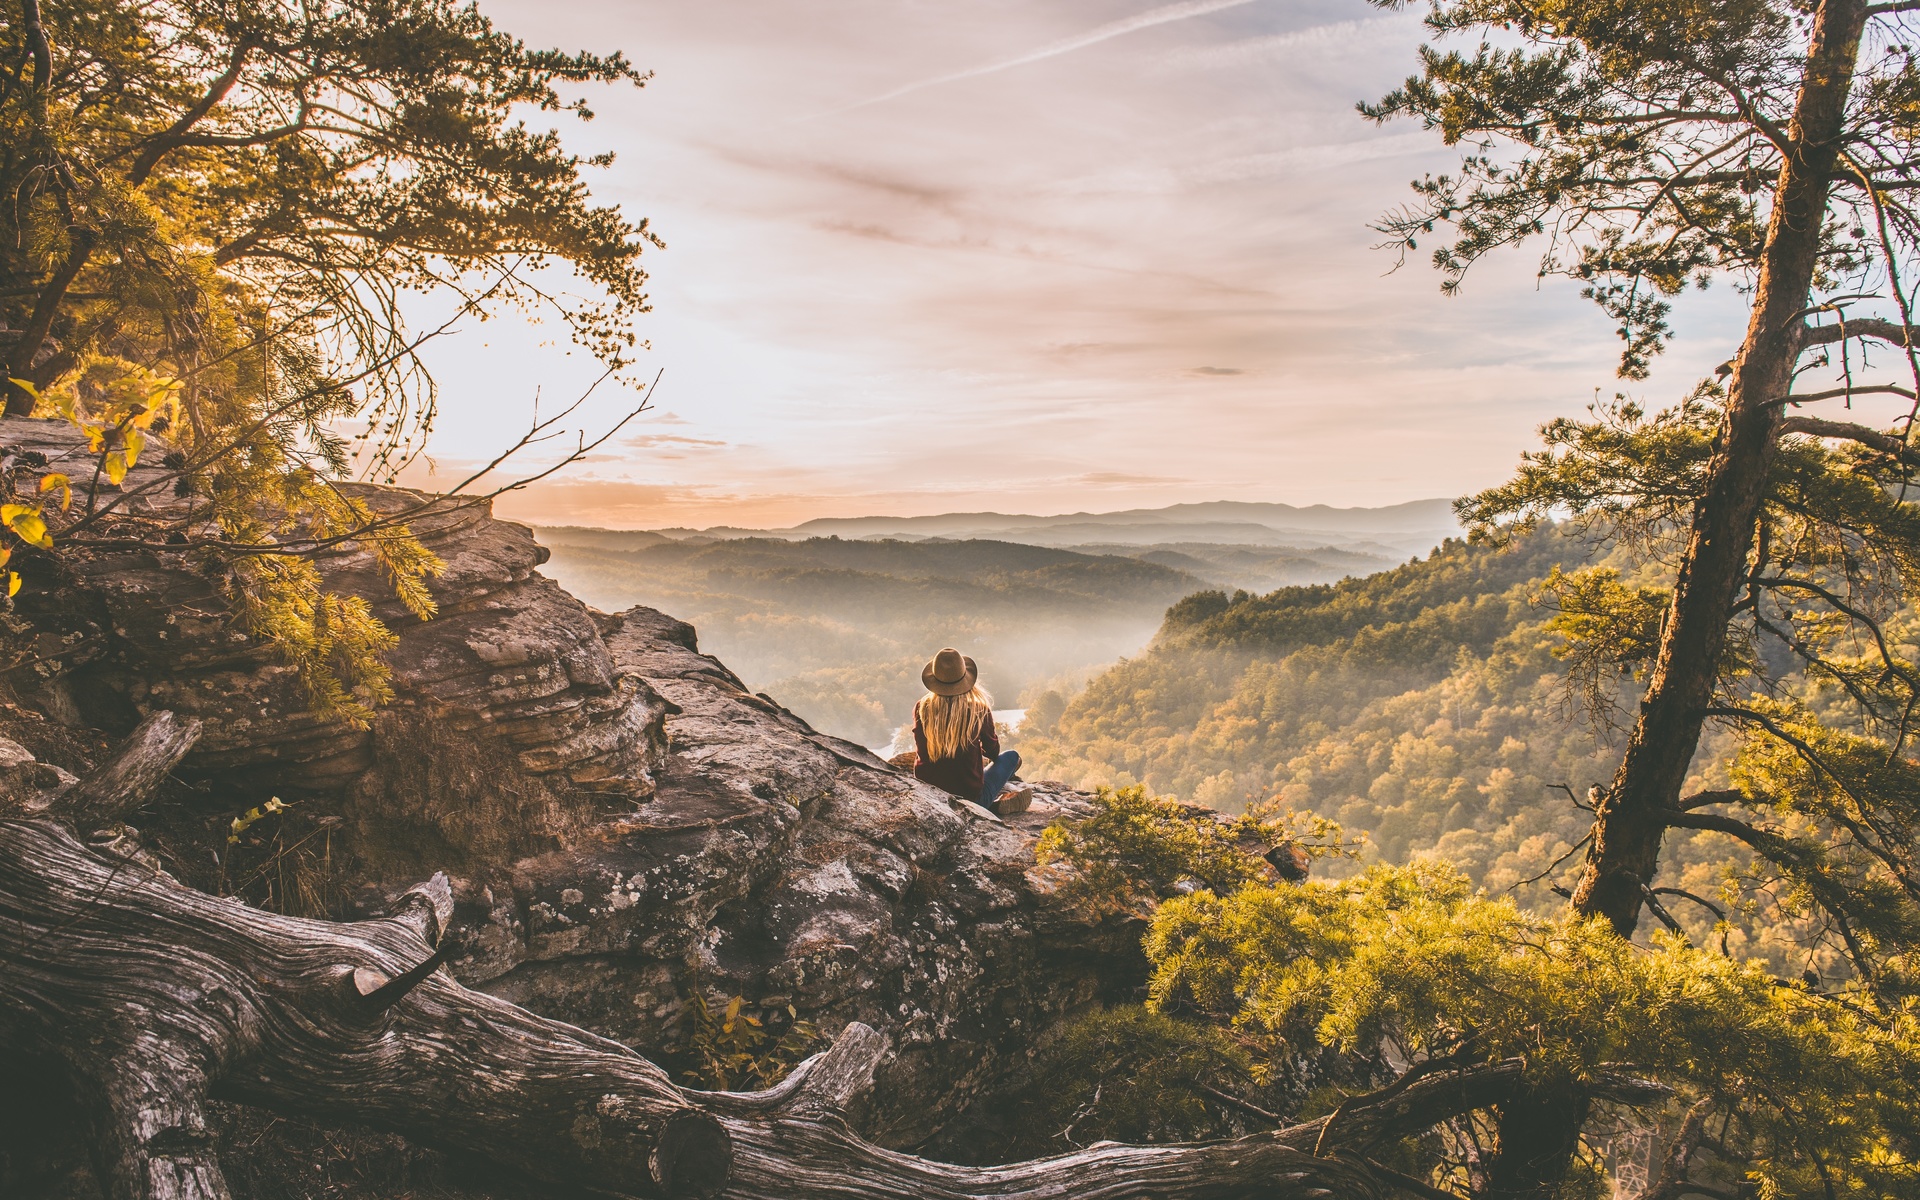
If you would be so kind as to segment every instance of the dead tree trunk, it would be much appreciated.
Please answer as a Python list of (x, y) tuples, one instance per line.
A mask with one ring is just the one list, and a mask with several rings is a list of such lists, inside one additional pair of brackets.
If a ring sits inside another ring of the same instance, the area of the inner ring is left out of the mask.
[(1447, 1091), (1411, 1091), (1343, 1123), (1343, 1135), (1317, 1157), (1320, 1123), (1217, 1144), (1101, 1147), (1002, 1167), (967, 1167), (932, 1162), (867, 1144), (840, 1117), (868, 1089), (887, 1041), (859, 1024), (777, 1088), (753, 1095), (684, 1090), (629, 1048), (462, 987), (440, 968), (435, 947), (451, 904), (443, 878), (416, 890), (392, 919), (339, 924), (280, 916), (185, 888), (146, 861), (83, 845), (53, 821), (0, 820), (0, 1058), (50, 1063), (65, 1074), (90, 1114), (98, 1174), (113, 1200), (226, 1200), (228, 1195), (202, 1111), (207, 1097), (237, 1100), (280, 1112), (370, 1124), (430, 1146), (510, 1166), (536, 1178), (629, 1197), (726, 1195), (744, 1200), (1119, 1200), (1126, 1197), (1378, 1198), (1395, 1188), (1392, 1176), (1348, 1152), (1407, 1124), (1410, 1098), (1450, 1111), (1502, 1095), (1509, 1069)]
[(41, 814), (86, 832), (123, 819), (149, 799), (166, 777), (199, 739), (201, 722), (191, 718), (183, 719), (163, 709), (150, 714), (135, 729), (110, 760), (75, 785), (62, 791)]

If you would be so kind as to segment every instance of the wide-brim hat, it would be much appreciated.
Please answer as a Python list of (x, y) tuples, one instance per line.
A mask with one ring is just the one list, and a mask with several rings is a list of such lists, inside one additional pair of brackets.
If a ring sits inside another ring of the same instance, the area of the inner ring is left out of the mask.
[(950, 647), (941, 649), (923, 668), (922, 677), (923, 685), (934, 694), (944, 696), (955, 696), (967, 694), (975, 687), (978, 672), (974, 660)]

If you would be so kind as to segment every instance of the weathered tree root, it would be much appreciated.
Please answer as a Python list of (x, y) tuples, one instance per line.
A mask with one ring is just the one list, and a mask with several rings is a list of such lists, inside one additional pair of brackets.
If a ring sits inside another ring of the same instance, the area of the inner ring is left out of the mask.
[(52, 1061), (66, 1071), (90, 1113), (99, 1174), (114, 1200), (224, 1200), (228, 1196), (201, 1108), (209, 1095), (289, 1113), (370, 1124), (428, 1145), (508, 1165), (537, 1178), (628, 1196), (730, 1196), (744, 1200), (1042, 1198), (1379, 1197), (1391, 1186), (1363, 1160), (1311, 1154), (1317, 1124), (1225, 1143), (1154, 1147), (1103, 1145), (1072, 1154), (993, 1168), (946, 1165), (875, 1147), (853, 1134), (839, 1115), (865, 1092), (888, 1045), (883, 1035), (857, 1023), (780, 1086), (764, 1093), (708, 1093), (683, 1089), (626, 1047), (461, 986), (431, 962), (448, 901), (443, 880), (416, 890), (396, 918), (339, 924), (280, 916), (185, 888), (148, 864), (99, 853), (48, 820), (7, 820), (0, 835), (0, 1055)]

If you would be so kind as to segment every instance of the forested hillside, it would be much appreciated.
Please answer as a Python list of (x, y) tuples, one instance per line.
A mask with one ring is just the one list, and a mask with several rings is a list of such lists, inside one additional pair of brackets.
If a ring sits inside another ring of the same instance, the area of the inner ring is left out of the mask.
[[(1572, 804), (1562, 785), (1581, 795), (1610, 776), (1619, 758), (1618, 739), (1595, 727), (1572, 697), (1541, 584), (1557, 566), (1569, 570), (1606, 555), (1606, 549), (1549, 527), (1500, 550), (1451, 540), (1425, 558), (1372, 576), (1254, 596), (1200, 592), (1174, 604), (1150, 650), (1105, 672), (1063, 706), (1060, 697), (1035, 706), (1019, 744), (1038, 773), (1085, 785), (1134, 783), (1233, 812), (1268, 799), (1336, 819), (1351, 832), (1367, 832), (1373, 857), (1396, 862), (1425, 851), (1444, 857), (1498, 891), (1535, 876), (1586, 832), (1592, 817)], [(1706, 892), (1716, 887), (1726, 847), (1696, 856), (1678, 849), (1679, 871)], [(1536, 902), (1553, 901), (1544, 880), (1521, 893)]]

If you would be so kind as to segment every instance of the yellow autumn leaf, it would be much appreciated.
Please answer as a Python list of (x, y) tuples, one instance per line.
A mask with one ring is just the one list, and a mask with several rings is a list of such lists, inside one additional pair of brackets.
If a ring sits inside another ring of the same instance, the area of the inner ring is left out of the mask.
[(0, 525), (11, 527), (16, 518), (23, 514), (38, 511), (31, 506), (14, 503), (0, 505)]
[(162, 416), (177, 420), (179, 404), (179, 393), (183, 385), (182, 381), (169, 377), (160, 377), (147, 391), (142, 406), (132, 413), (129, 421), (130, 427), (143, 430), (150, 428), (156, 419)]
[(20, 589), (22, 582), (20, 575), (16, 572), (8, 572), (7, 594), (10, 598), (17, 593)]
[(90, 452), (97, 453), (103, 450), (106, 444), (106, 428), (90, 425), (84, 426), (88, 439)]
[(3, 566), (10, 560), (12, 552), (11, 548), (5, 547), (0, 547), (0, 566)]
[(28, 394), (36, 400), (40, 400), (40, 393), (36, 386), (29, 381), (9, 376), (9, 382)]
[(49, 472), (41, 478), (38, 491), (45, 493), (57, 488), (62, 494), (61, 507), (63, 511), (70, 508), (72, 497), (72, 488), (69, 478), (65, 473)]
[(113, 484), (118, 485), (123, 481), (129, 471), (129, 464), (125, 451), (114, 451), (107, 454), (103, 461), (103, 472)]
[(125, 448), (123, 452), (126, 464), (130, 468), (137, 463), (139, 455), (143, 448), (146, 440), (146, 435), (140, 428), (130, 428), (125, 431)]
[(24, 542), (42, 547), (51, 545), (44, 519), (35, 511), (21, 514), (7, 523), (17, 536)]

